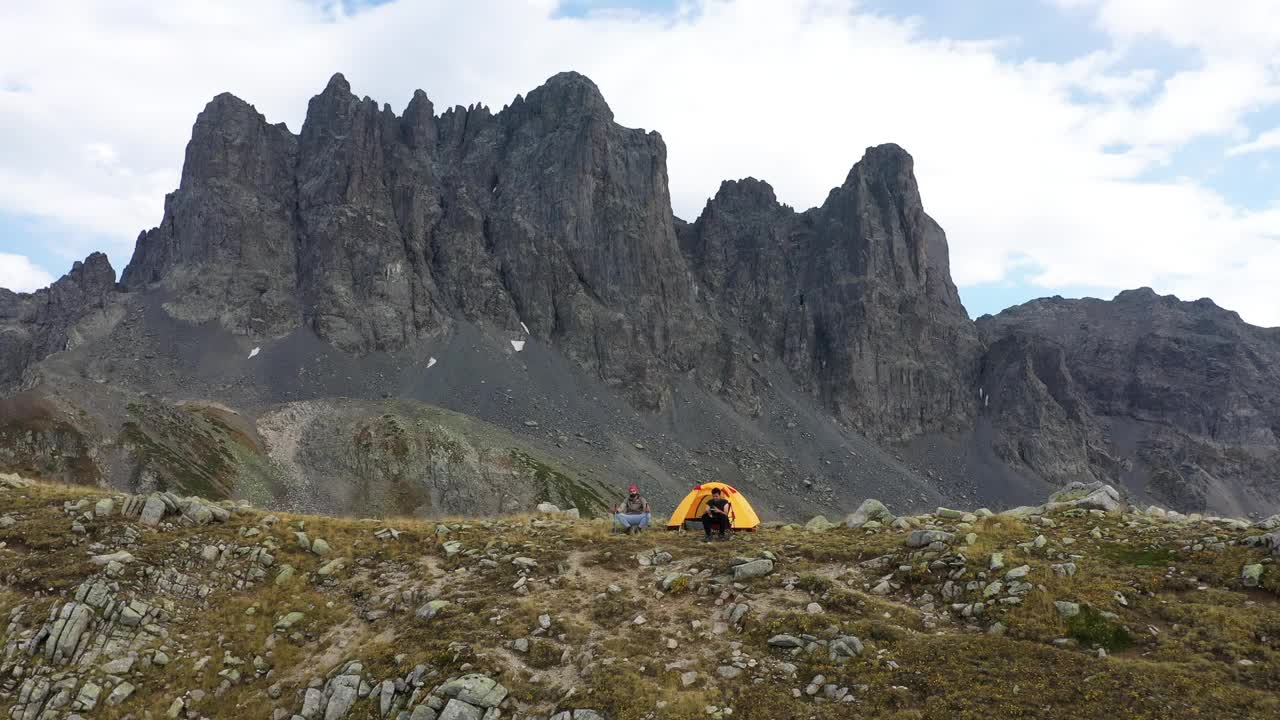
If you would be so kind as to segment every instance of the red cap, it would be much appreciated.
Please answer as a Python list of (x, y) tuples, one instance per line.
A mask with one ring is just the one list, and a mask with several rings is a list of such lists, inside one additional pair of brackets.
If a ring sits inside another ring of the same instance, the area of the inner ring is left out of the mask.
[(629, 492), (632, 493), (638, 493), (638, 486), (634, 485), (629, 486)]

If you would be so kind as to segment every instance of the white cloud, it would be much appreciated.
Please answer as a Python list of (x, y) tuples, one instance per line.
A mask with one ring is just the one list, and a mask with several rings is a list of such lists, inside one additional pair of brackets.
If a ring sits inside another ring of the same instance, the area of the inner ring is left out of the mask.
[(1231, 147), (1227, 152), (1228, 156), (1234, 156), (1280, 149), (1280, 128), (1276, 128), (1260, 134), (1254, 140)]
[(0, 287), (17, 292), (30, 292), (47, 286), (53, 282), (53, 277), (33, 264), (27, 256), (7, 253), (0, 253)]
[[(996, 53), (997, 43), (962, 43), (923, 37), (919, 23), (870, 14), (851, 0), (710, 0), (685, 5), (673, 16), (609, 12), (583, 18), (556, 18), (549, 0), (394, 1), (350, 16), (304, 0), (141, 3), (107, 9), (92, 0), (7, 5), (0, 15), (11, 41), (0, 45), (0, 114), (13, 129), (0, 138), (0, 211), (23, 213), (110, 239), (113, 262), (125, 261), (137, 231), (160, 221), (163, 194), (176, 184), (184, 145), (197, 111), (216, 93), (229, 89), (297, 132), (310, 97), (341, 69), (357, 91), (401, 109), (419, 86), (442, 108), (481, 100), (496, 109), (561, 70), (578, 69), (598, 82), (621, 124), (660, 130), (668, 145), (672, 200), (678, 215), (692, 220), (722, 179), (752, 175), (771, 181), (783, 201), (803, 208), (821, 202), (868, 145), (896, 141), (914, 154), (926, 207), (949, 230), (954, 274), (960, 284), (1000, 281), (1017, 268), (1041, 268), (1035, 280), (1048, 290), (1073, 285), (1120, 289), (1144, 284), (1194, 297), (1208, 295), (1257, 323), (1280, 325), (1271, 279), (1240, 258), (1277, 259), (1280, 216), (1243, 210), (1193, 180), (1151, 182), (1182, 146), (1198, 140), (1241, 142), (1247, 113), (1280, 103), (1275, 84), (1276, 31), (1252, 15), (1269, 2), (1210, 12), (1211, 3), (1146, 0), (1060, 0), (1094, 16), (1116, 45), (1066, 63), (1011, 62)], [(1143, 37), (1199, 51), (1203, 62), (1177, 73), (1123, 67), (1127, 45)]]

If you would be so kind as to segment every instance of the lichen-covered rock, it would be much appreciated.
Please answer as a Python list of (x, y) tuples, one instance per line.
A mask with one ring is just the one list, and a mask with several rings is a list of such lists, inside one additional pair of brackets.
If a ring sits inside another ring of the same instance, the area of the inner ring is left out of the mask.
[(955, 537), (954, 533), (938, 530), (913, 530), (905, 541), (906, 546), (910, 548), (921, 548), (926, 547), (934, 543), (941, 543), (945, 544), (953, 541)]
[(774, 568), (774, 561), (765, 558), (761, 558), (737, 565), (733, 567), (733, 576), (735, 580), (743, 580), (767, 576), (773, 572)]
[(849, 528), (859, 528), (872, 521), (878, 522), (883, 525), (892, 524), (896, 519), (884, 504), (875, 499), (866, 499), (854, 512), (846, 516), (843, 525)]
[(486, 675), (478, 674), (470, 674), (449, 681), (439, 687), (436, 692), (446, 697), (455, 698), (462, 702), (482, 708), (489, 708), (496, 707), (507, 697), (508, 689)]
[(812, 532), (823, 532), (838, 527), (829, 521), (826, 517), (820, 515), (814, 517), (805, 524), (805, 530)]

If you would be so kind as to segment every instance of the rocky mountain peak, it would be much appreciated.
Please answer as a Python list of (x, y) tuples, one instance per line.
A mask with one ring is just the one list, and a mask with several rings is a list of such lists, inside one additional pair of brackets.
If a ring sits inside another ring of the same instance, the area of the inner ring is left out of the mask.
[(328, 81), (322, 94), (329, 94), (346, 95), (351, 94), (351, 87), (349, 82), (341, 72), (335, 72)]
[(584, 75), (572, 71), (555, 74), (539, 87), (529, 92), (523, 104), (527, 111), (545, 116), (552, 123), (573, 115), (592, 116), (608, 121), (613, 121), (613, 114), (597, 85)]
[(116, 273), (107, 256), (101, 252), (93, 252), (82, 262), (78, 261), (74, 263), (69, 273), (54, 285), (75, 284), (85, 296), (100, 297), (115, 290), (116, 282)]
[(914, 188), (916, 184), (914, 173), (914, 158), (905, 150), (894, 142), (867, 147), (862, 158), (851, 169), (843, 185), (848, 186), (857, 181), (875, 177), (887, 185), (905, 188), (909, 187)]
[(768, 182), (750, 177), (737, 180), (726, 180), (722, 182), (715, 196), (707, 203), (712, 210), (718, 210), (730, 206), (769, 208), (779, 205), (774, 189)]
[(69, 272), (46, 288), (27, 294), (0, 292), (0, 390), (8, 389), (21, 381), (28, 367), (52, 353), (66, 349), (77, 342), (76, 326), (84, 319), (99, 313), (111, 305), (117, 290), (115, 272), (105, 254), (96, 251), (83, 261), (76, 261)]
[(416, 90), (407, 107), (401, 120), (403, 140), (410, 148), (434, 150), (436, 144), (438, 140), (438, 131), (433, 103), (423, 90)]

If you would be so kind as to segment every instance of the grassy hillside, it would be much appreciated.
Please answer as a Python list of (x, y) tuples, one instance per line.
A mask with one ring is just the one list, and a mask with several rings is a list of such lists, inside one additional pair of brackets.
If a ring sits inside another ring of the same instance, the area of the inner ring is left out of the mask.
[(772, 528), (711, 544), (685, 533), (611, 534), (607, 522), (527, 515), (483, 520), (359, 520), (273, 514), (247, 507), (177, 502), (153, 526), (120, 511), (141, 502), (88, 489), (0, 480), (0, 717), (108, 718), (409, 718), (423, 720), (493, 717), (629, 720), (679, 718), (1271, 718), (1280, 716), (1280, 566), (1257, 538), (1268, 532), (1236, 521), (1193, 518), (1177, 523), (1146, 514), (1075, 510), (994, 515), (947, 511), (854, 529)]

